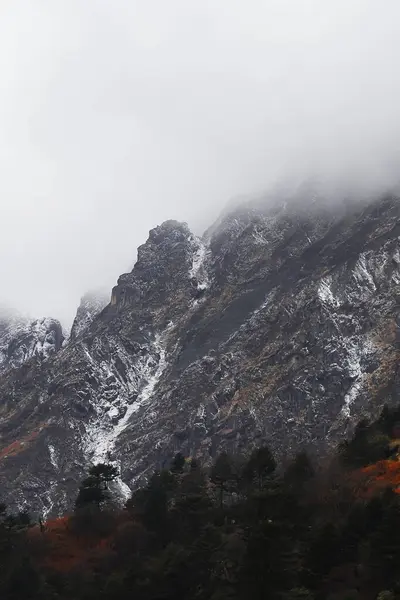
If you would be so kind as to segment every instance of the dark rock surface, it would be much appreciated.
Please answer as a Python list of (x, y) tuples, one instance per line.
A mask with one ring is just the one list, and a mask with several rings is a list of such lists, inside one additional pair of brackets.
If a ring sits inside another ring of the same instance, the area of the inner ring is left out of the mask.
[(138, 260), (131, 273), (122, 275), (112, 292), (110, 304), (95, 314), (63, 347), (43, 361), (30, 360), (0, 377), (0, 483), (5, 501), (15, 505), (27, 504), (35, 511), (53, 515), (71, 506), (80, 479), (90, 461), (113, 459), (122, 469), (116, 492), (122, 496), (179, 451), (210, 461), (220, 449), (244, 450), (267, 440), (279, 456), (290, 455), (302, 447), (321, 454), (328, 452), (365, 415), (376, 416), (384, 402), (398, 403), (400, 260), (400, 201), (390, 196), (368, 203), (339, 208), (303, 190), (301, 200), (254, 200), (234, 206), (199, 240), (184, 224), (169, 220), (151, 231), (147, 242), (138, 249)]
[(75, 340), (83, 334), (83, 333), (109, 302), (109, 295), (107, 295), (102, 292), (89, 292), (82, 297), (74, 320), (71, 328), (70, 337), (71, 340)]

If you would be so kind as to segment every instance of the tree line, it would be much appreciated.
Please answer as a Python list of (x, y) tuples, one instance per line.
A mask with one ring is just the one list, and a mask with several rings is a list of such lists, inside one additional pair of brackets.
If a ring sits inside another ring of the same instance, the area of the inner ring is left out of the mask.
[[(378, 421), (359, 423), (351, 440), (342, 443), (332, 460), (324, 466), (314, 464), (306, 452), (301, 452), (284, 468), (278, 464), (267, 445), (253, 449), (247, 456), (218, 455), (211, 467), (205, 467), (196, 459), (177, 454), (168, 468), (155, 472), (144, 487), (134, 492), (122, 510), (114, 505), (111, 483), (120, 475), (113, 464), (93, 465), (79, 487), (73, 514), (41, 524), (33, 523), (27, 513), (9, 514), (4, 504), (0, 508), (0, 595), (1, 599), (136, 600), (370, 600), (393, 600), (400, 597), (400, 498), (397, 485), (384, 481), (385, 468), (397, 468), (400, 409), (390, 410), (385, 407)], [(371, 478), (370, 465), (379, 465), (378, 476)]]

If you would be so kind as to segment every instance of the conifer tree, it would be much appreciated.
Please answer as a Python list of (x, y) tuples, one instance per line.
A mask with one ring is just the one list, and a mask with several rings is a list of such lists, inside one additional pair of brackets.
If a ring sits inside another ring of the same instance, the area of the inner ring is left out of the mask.
[(243, 470), (243, 479), (250, 484), (254, 482), (260, 492), (266, 482), (274, 472), (276, 468), (276, 462), (270, 450), (266, 445), (262, 447), (254, 450)]

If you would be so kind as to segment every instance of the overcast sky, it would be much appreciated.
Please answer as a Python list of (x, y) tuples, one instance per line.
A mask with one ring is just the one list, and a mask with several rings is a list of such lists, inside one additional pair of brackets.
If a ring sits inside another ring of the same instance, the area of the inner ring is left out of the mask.
[(358, 180), (385, 181), (397, 175), (400, 150), (400, 0), (1, 0), (0, 13), (0, 303), (37, 316), (52, 315), (69, 324), (82, 293), (98, 286), (112, 287), (119, 274), (132, 268), (137, 246), (145, 241), (149, 229), (169, 217), (185, 220), (198, 231), (205, 228), (231, 196), (266, 189), (277, 177), (310, 170), (336, 175), (345, 172)]

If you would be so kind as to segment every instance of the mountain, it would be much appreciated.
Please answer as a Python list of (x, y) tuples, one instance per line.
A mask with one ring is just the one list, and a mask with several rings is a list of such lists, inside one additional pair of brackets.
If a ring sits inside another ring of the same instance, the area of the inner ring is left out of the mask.
[(70, 507), (76, 495), (78, 484), (91, 462), (110, 459), (120, 468), (121, 476), (113, 491), (122, 498), (178, 452), (210, 462), (218, 451), (243, 452), (266, 441), (281, 459), (303, 448), (323, 456), (365, 416), (376, 416), (384, 403), (398, 404), (398, 337), (400, 282), (400, 199), (389, 195), (370, 202), (332, 203), (305, 187), (294, 197), (277, 196), (236, 201), (200, 239), (185, 224), (170, 220), (150, 231), (148, 241), (138, 249), (138, 258), (132, 272), (120, 276), (107, 306), (87, 312), (85, 301), (78, 311), (70, 339), (44, 360), (23, 360), (0, 376), (0, 483), (4, 500), (14, 506), (26, 506), (47, 516), (59, 514)]
[(0, 319), (0, 374), (8, 369), (20, 367), (24, 363), (34, 357), (40, 360), (44, 360), (61, 348), (64, 340), (64, 336), (61, 325), (58, 321), (48, 318), (30, 320), (26, 318), (15, 316), (8, 316)]

